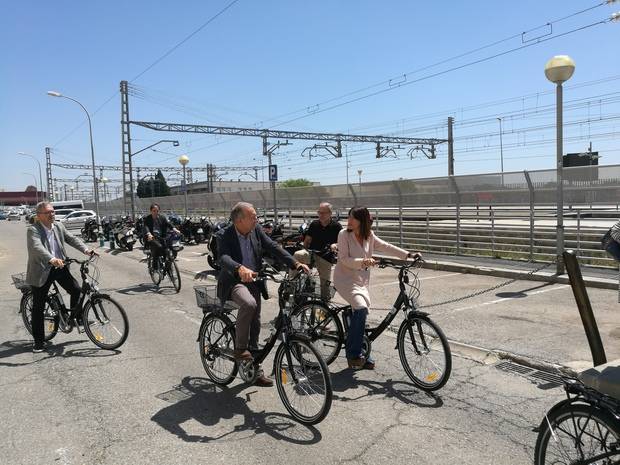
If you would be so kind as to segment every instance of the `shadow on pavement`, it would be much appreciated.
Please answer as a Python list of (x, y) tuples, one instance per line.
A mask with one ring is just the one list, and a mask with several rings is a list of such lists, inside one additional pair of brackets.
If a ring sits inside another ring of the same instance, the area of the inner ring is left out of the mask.
[[(258, 434), (267, 434), (275, 439), (295, 444), (314, 444), (319, 442), (322, 436), (316, 428), (299, 424), (285, 415), (273, 412), (253, 412), (249, 406), (250, 396), (258, 391), (254, 390), (245, 393), (245, 398), (239, 395), (247, 388), (254, 389), (254, 387), (242, 383), (231, 388), (215, 385), (205, 378), (188, 377), (182, 379), (181, 383), (169, 391), (157, 395), (156, 397), (172, 404), (160, 410), (151, 419), (163, 428), (186, 442), (208, 442), (226, 439), (234, 441), (252, 437)], [(227, 431), (221, 427), (216, 429), (221, 433), (208, 435), (209, 427), (214, 427), (222, 420), (229, 420), (240, 415), (243, 419), (243, 424), (237, 424)], [(189, 434), (182, 425), (186, 422), (190, 424), (197, 422), (203, 427), (204, 434)]]
[(208, 280), (210, 276), (215, 278), (217, 279), (219, 273), (217, 271), (213, 270), (204, 270), (195, 274), (194, 279), (195, 280)]
[(522, 291), (502, 292), (496, 293), (495, 295), (500, 298), (522, 298), (527, 297), (526, 292), (551, 286), (556, 283), (545, 283), (540, 285), (521, 290)]
[(160, 287), (155, 285), (151, 283), (141, 283), (136, 285), (118, 289), (113, 291), (125, 295), (135, 295), (143, 293), (150, 293), (166, 295), (171, 295), (177, 293), (171, 283), (169, 287)]
[[(365, 400), (374, 401), (373, 396), (381, 396), (390, 399), (395, 399), (406, 404), (413, 405), (424, 408), (438, 408), (443, 406), (443, 400), (436, 394), (423, 391), (418, 388), (413, 384), (405, 381), (388, 379), (384, 381), (358, 379), (356, 374), (361, 372), (349, 369), (345, 369), (337, 373), (331, 372), (332, 386), (334, 393), (333, 399), (344, 402)], [(356, 389), (361, 387), (364, 392), (354, 397), (346, 397), (335, 393), (343, 393), (350, 389)]]
[[(56, 344), (53, 341), (49, 341), (44, 352), (33, 354), (34, 359), (27, 362), (19, 363), (0, 362), (0, 366), (13, 367), (24, 366), (41, 361), (46, 359), (58, 357), (107, 357), (120, 354), (120, 350), (106, 350), (97, 348), (67, 349), (68, 347), (85, 342), (84, 340), (78, 340), (74, 341), (68, 341)], [(21, 354), (32, 353), (33, 344), (32, 340), (17, 340), (15, 341), (6, 341), (0, 345), (0, 359), (9, 358)]]

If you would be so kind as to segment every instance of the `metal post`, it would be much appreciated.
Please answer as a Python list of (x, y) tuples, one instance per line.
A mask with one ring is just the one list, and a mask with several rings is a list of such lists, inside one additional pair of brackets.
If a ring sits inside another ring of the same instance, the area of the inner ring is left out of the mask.
[(404, 247), (403, 242), (403, 215), (402, 204), (403, 203), (399, 204), (399, 245), (402, 249)]
[(556, 153), (557, 191), (557, 209), (556, 214), (557, 218), (556, 233), (556, 261), (556, 272), (559, 276), (564, 273), (564, 265), (562, 261), (562, 256), (564, 249), (564, 236), (563, 213), (563, 158), (562, 154), (563, 150), (563, 121), (562, 108), (563, 102), (562, 83), (556, 85), (556, 133), (557, 141)]
[(460, 229), (460, 208), (461, 206), (459, 189), (457, 184), (453, 176), (450, 176), (450, 180), (453, 186), (455, 192), (456, 198), (456, 255), (460, 255), (461, 230)]
[(580, 238), (581, 240), (580, 233), (581, 213), (581, 211), (579, 210), (577, 210), (577, 254), (578, 256), (581, 255), (580, 250)]
[(573, 251), (567, 251), (563, 253), (564, 262), (566, 265), (570, 282), (576, 302), (586, 334), (592, 355), (594, 366), (605, 364), (607, 361), (606, 356), (596, 321), (592, 311), (591, 305), (576, 256)]
[(430, 250), (430, 230), (429, 232), (430, 227), (430, 223), (429, 210), (426, 210), (426, 238), (427, 250)]
[(494, 212), (491, 208), (491, 234), (492, 252), (492, 256), (495, 257), (495, 227)]
[(185, 217), (188, 217), (188, 197), (187, 190), (188, 190), (186, 178), (186, 168), (185, 164), (182, 165), (183, 169), (183, 179), (184, 201)]
[(448, 120), (448, 176), (454, 176), (454, 165), (453, 136), (453, 121), (454, 121), (453, 117), (449, 117)]
[(504, 187), (504, 171), (503, 158), (503, 154), (502, 125), (502, 118), (498, 117), (499, 125), (500, 149), (501, 169), (501, 186)]
[(535, 202), (534, 191), (533, 185), (528, 171), (524, 171), (524, 175), (527, 183), (529, 192), (530, 220), (529, 224), (530, 228), (529, 235), (529, 260), (533, 262), (534, 238), (534, 231), (535, 213), (534, 206)]
[(46, 166), (48, 198), (51, 201), (55, 200), (53, 193), (53, 185), (51, 165), (51, 147), (45, 147), (46, 161)]

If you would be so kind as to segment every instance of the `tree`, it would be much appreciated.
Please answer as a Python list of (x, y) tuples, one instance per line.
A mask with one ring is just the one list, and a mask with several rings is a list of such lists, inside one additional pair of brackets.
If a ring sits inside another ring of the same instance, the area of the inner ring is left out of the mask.
[(139, 198), (159, 197), (170, 196), (170, 189), (163, 175), (159, 169), (155, 176), (142, 178), (138, 183), (136, 193)]
[(293, 187), (302, 187), (311, 186), (312, 182), (304, 178), (300, 178), (298, 179), (291, 179), (284, 181), (280, 183), (280, 187), (286, 188)]

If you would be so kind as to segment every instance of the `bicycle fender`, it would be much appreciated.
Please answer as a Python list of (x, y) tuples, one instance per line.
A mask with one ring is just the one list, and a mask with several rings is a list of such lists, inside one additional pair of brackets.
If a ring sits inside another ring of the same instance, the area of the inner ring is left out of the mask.
[(101, 293), (96, 293), (98, 292), (91, 294), (90, 300), (93, 300), (100, 297), (112, 299), (112, 298), (109, 294)]
[(407, 316), (408, 319), (411, 320), (415, 319), (417, 317), (429, 317), (430, 314), (429, 313), (416, 310), (413, 310), (409, 312)]

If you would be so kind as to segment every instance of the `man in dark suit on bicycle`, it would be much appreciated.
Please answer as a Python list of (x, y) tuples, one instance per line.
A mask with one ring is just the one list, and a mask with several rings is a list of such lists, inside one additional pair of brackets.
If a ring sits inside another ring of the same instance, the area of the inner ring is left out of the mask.
[(180, 234), (178, 230), (172, 225), (166, 216), (159, 214), (160, 208), (157, 203), (153, 203), (150, 207), (150, 215), (145, 216), (144, 219), (145, 239), (148, 246), (150, 248), (153, 259), (153, 266), (157, 269), (160, 261), (155, 259), (164, 254), (164, 248), (162, 242), (166, 237), (169, 230), (173, 230), (175, 233)]
[(33, 298), (32, 319), (32, 333), (34, 340), (33, 352), (42, 352), (44, 348), (44, 310), (46, 297), (53, 282), (58, 282), (62, 288), (70, 294), (70, 303), (72, 315), (76, 315), (81, 289), (77, 282), (66, 267), (64, 261), (68, 257), (65, 248), (66, 243), (88, 255), (95, 254), (94, 250), (90, 250), (80, 239), (70, 234), (62, 223), (55, 223), (54, 208), (49, 202), (40, 202), (36, 207), (36, 219), (33, 225), (28, 227), (27, 234), (28, 263), (27, 268), (26, 282), (31, 286)]
[[(218, 296), (222, 301), (231, 300), (239, 306), (236, 324), (236, 336), (234, 356), (237, 361), (247, 361), (253, 359), (249, 349), (257, 349), (260, 329), (261, 294), (264, 290), (265, 283), (253, 281), (261, 267), (263, 252), (268, 251), (272, 257), (293, 269), (300, 269), (309, 272), (307, 265), (298, 262), (278, 244), (269, 238), (257, 223), (256, 211), (250, 203), (238, 202), (231, 211), (232, 224), (217, 233), (217, 245), (219, 253), (219, 262), (222, 268), (218, 280)], [(274, 382), (262, 373), (257, 379), (256, 384), (260, 386), (272, 386)]]

